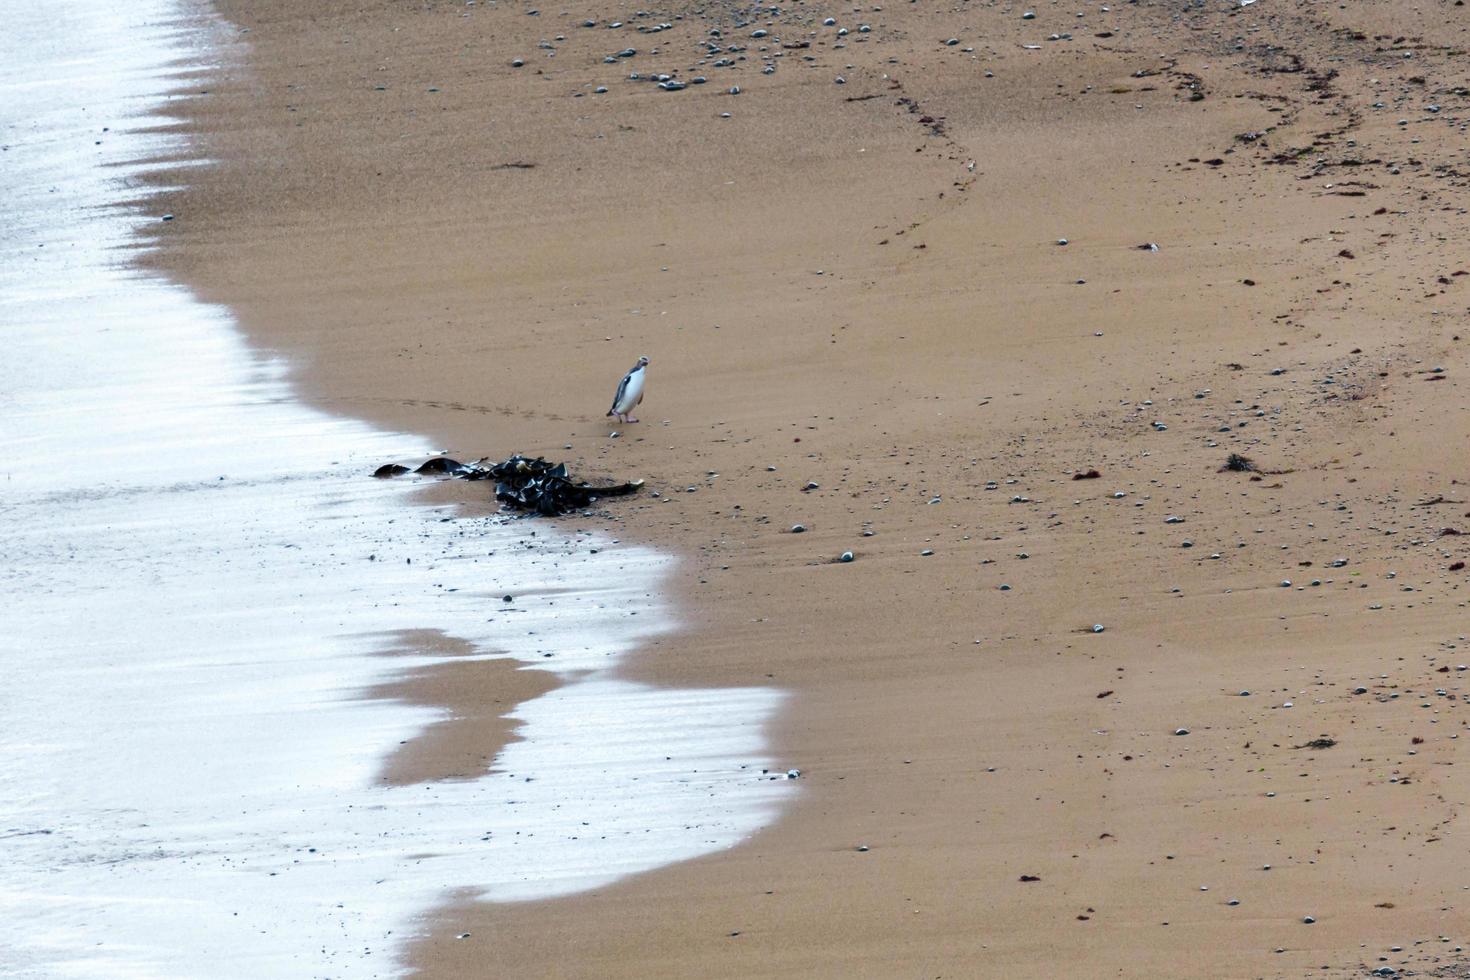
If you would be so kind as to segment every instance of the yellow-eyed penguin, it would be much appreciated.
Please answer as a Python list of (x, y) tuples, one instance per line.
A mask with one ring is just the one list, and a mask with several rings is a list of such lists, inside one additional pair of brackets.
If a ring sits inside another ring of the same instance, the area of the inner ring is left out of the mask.
[(615, 416), (628, 423), (635, 423), (639, 421), (630, 414), (642, 401), (645, 387), (645, 369), (649, 362), (648, 356), (642, 356), (630, 371), (622, 379), (616, 391), (611, 407), (607, 413), (609, 417)]

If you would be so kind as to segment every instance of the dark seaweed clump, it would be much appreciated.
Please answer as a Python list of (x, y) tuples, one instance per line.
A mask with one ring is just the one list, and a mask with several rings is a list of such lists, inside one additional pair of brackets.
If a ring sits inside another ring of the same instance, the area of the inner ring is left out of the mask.
[[(513, 509), (553, 516), (588, 507), (599, 498), (626, 495), (636, 492), (642, 484), (642, 480), (608, 486), (596, 486), (571, 479), (565, 463), (552, 463), (540, 457), (532, 459), (517, 455), (491, 465), (465, 464), (447, 457), (434, 457), (412, 471), (421, 474), (440, 474), (467, 480), (495, 480), (495, 498)], [(375, 471), (374, 477), (389, 478), (409, 472), (409, 468), (398, 464), (387, 464)]]

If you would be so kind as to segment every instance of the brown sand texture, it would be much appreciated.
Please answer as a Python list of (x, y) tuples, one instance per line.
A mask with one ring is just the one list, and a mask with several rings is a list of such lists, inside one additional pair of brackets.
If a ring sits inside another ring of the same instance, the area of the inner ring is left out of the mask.
[[(571, 898), (523, 905), (453, 901), (426, 918), (410, 959), (422, 977), (1352, 977), (1382, 968), (1467, 977), (1467, 737), (1467, 411), (1469, 14), (1459, 0), (1074, 3), (920, 2), (864, 6), (572, 3), (220, 0), (231, 52), (182, 101), (186, 123), (214, 164), (170, 199), (154, 262), (238, 315), (253, 345), (290, 357), (304, 398), (327, 410), (429, 435), (457, 456), (546, 454), (594, 477), (647, 479), (644, 494), (605, 507), (617, 534), (676, 553), (680, 630), (633, 657), (627, 676), (652, 683), (778, 686), (791, 694), (770, 738), (776, 758), (803, 771), (798, 795), (775, 824), (738, 847)], [(425, 675), (392, 696), (449, 705), (466, 724), (440, 727), (389, 761), (393, 781), (474, 777), (509, 730), (501, 716), (540, 684), (479, 663), (463, 679)], [(640, 425), (611, 426), (603, 414), (617, 379), (641, 353), (653, 358)], [(479, 513), (493, 507), (482, 484), (445, 484), (432, 492)]]

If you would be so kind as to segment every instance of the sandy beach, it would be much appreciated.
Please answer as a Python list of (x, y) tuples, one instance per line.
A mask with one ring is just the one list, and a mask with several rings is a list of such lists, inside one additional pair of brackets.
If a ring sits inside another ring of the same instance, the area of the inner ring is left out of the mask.
[[(784, 691), (766, 735), (776, 767), (802, 771), (776, 822), (734, 847), (541, 903), (445, 900), (407, 954), (421, 977), (1361, 976), (1381, 967), (1447, 977), (1469, 972), (1460, 744), (1467, 714), (1466, 314), (1467, 12), (1456, 2), (1134, 3), (625, 8), (612, 4), (219, 2), (239, 57), (191, 80), (182, 127), (210, 164), (163, 198), (151, 266), (234, 313), (253, 348), (286, 359), (294, 389), (317, 410), (411, 433), (460, 458), (541, 453), (594, 478), (647, 480), (639, 497), (607, 503), (595, 527), (678, 558), (668, 586), (678, 630), (649, 637), (618, 669), (618, 680), (661, 687)], [(535, 678), (470, 662), (394, 693), (458, 716), (393, 756), (392, 781), (405, 786), (481, 770), (512, 732), (502, 716), (544, 689)], [(643, 354), (653, 359), (639, 425), (613, 425), (603, 415), (619, 375)], [(468, 519), (495, 509), (484, 484), (439, 483), (423, 498)]]

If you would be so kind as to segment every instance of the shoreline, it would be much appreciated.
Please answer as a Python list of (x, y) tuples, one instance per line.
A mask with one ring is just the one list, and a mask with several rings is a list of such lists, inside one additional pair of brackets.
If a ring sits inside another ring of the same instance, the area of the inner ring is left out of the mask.
[(781, 696), (773, 688), (660, 690), (612, 676), (627, 651), (667, 632), (668, 556), (589, 526), (563, 529), (486, 517), (453, 520), (458, 506), (421, 481), (383, 482), (369, 476), (389, 453), (428, 454), (424, 437), (323, 411), (296, 397), (282, 353), (251, 345), (229, 310), (158, 271), (153, 230), (187, 218), (169, 211), (170, 183), (203, 172), (174, 110), (177, 98), (208, 98), (196, 79), (230, 76), (237, 52), (199, 46), (221, 30), (212, 13), (167, 0), (118, 10), (96, 2), (17, 18), (1, 75), (6, 228), (0, 299), (8, 357), (4, 365), (7, 592), (5, 799), (0, 819), (8, 859), (0, 884), (0, 970), (19, 977), (207, 976), (225, 961), (255, 977), (400, 973), (404, 931), (447, 890), (504, 900), (570, 894), (735, 841), (762, 823), (788, 793), (753, 774), (768, 761), (760, 730)]
[[(794, 692), (770, 735), (773, 757), (803, 770), (803, 794), (779, 821), (739, 847), (570, 899), (520, 905), (459, 904), (437, 914), (412, 960), (423, 976), (470, 976), (488, 960), (517, 975), (888, 975), (903, 968), (1045, 976), (1083, 961), (1102, 973), (1361, 972), (1362, 946), (1435, 938), (1460, 886), (1435, 856), (1464, 788), (1453, 770), (1453, 700), (1435, 694), (1446, 732), (1428, 729), (1392, 693), (1453, 691), (1463, 589), (1452, 518), (1414, 503), (1456, 493), (1434, 445), (1470, 427), (1451, 404), (1465, 356), (1458, 325), (1412, 287), (1428, 263), (1451, 279), (1453, 250), (1409, 246), (1460, 229), (1460, 216), (1418, 204), (1420, 193), (1455, 200), (1426, 166), (1391, 161), (1445, 159), (1455, 135), (1416, 110), (1412, 150), (1395, 125), (1418, 90), (1409, 75), (1453, 73), (1430, 16), (1385, 10), (1089, 11), (1077, 44), (1044, 41), (1067, 17), (876, 13), (868, 48), (844, 48), (807, 14), (783, 14), (770, 31), (813, 40), (815, 67), (742, 74), (739, 98), (625, 86), (593, 99), (605, 47), (612, 8), (535, 18), (509, 10), (326, 10), (223, 4), (252, 30), (258, 83), (230, 77), (192, 117), (220, 167), (178, 196), (161, 261), (210, 298), (230, 302), (257, 348), (289, 352), (308, 395), (323, 408), (423, 432), (464, 455), (545, 452), (590, 475), (649, 479), (649, 494), (608, 508), (619, 531), (681, 555), (681, 631), (646, 643), (619, 676), (677, 686), (775, 686)], [(598, 395), (640, 352), (653, 355), (643, 422), (608, 440)], [(1346, 175), (1271, 160), (1307, 144), (1329, 162), (1354, 154), (1379, 162)], [(707, 25), (690, 15), (656, 40), (679, 59)], [(1425, 36), (1412, 60), (1374, 49), (1373, 32)], [(1218, 474), (1237, 450), (1278, 475)], [(1245, 23), (1256, 40), (1243, 55), (1212, 39)], [(556, 59), (513, 69), (545, 39)], [(1315, 755), (1298, 748), (1327, 735), (1343, 744)]]

